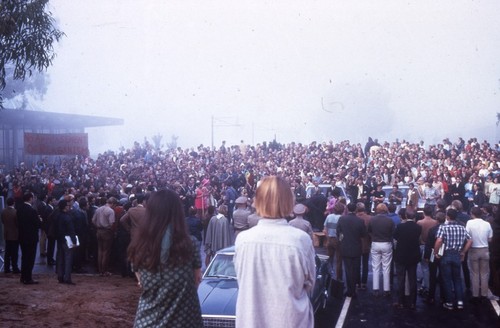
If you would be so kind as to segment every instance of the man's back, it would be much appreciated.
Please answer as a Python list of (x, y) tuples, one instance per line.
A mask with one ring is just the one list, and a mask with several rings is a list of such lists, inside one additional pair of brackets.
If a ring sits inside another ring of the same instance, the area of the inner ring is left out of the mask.
[(368, 231), (371, 235), (372, 239), (372, 242), (392, 242), (392, 236), (394, 229), (394, 222), (387, 215), (383, 214), (379, 214), (372, 217), (369, 224)]
[(305, 220), (304, 218), (300, 216), (300, 218), (298, 215), (298, 217), (290, 221), (289, 224), (290, 225), (294, 227), (302, 230), (312, 237), (313, 232), (312, 227), (309, 221)]
[(468, 221), (470, 220), (470, 216), (469, 215), (465, 213), (460, 211), (457, 216), (456, 221), (457, 221), (464, 226), (465, 226)]
[(114, 217), (114, 211), (109, 206), (105, 205), (100, 207), (95, 211), (95, 212), (94, 216), (92, 220), (93, 224), (98, 228), (104, 228), (106, 229), (111, 228), (115, 220)]
[(15, 208), (11, 207), (7, 207), (2, 211), (1, 215), (1, 219), (4, 226), (4, 234), (5, 240), (18, 240), (19, 234), (18, 236), (18, 231), (17, 216)]
[(472, 241), (472, 248), (481, 248), (488, 247), (488, 241), (493, 237), (493, 232), (490, 223), (480, 218), (476, 218), (468, 221), (466, 227), (466, 231), (471, 235)]
[(419, 239), (421, 234), (422, 228), (418, 225), (412, 220), (408, 220), (408, 221), (397, 226), (395, 232), (394, 237), (397, 241), (397, 244), (394, 257), (395, 261), (399, 263), (408, 264), (415, 264), (419, 262), (421, 258), (420, 249), (420, 243)]
[(237, 230), (245, 230), (249, 228), (248, 219), (248, 218), (251, 213), (249, 210), (241, 208), (237, 208), (233, 213), (233, 219), (234, 229)]
[(365, 228), (364, 221), (357, 216), (353, 213), (349, 213), (340, 217), (337, 226), (337, 234), (341, 240), (342, 250), (342, 256), (350, 257), (354, 257), (361, 256), (362, 250), (361, 238), (365, 236), (366, 232)]
[(120, 223), (131, 235), (131, 239), (133, 234), (134, 236), (139, 226), (145, 219), (146, 211), (145, 207), (141, 206), (131, 207), (120, 219)]
[(19, 232), (19, 239), (21, 243), (22, 241), (29, 242), (34, 242), (38, 241), (38, 230), (41, 224), (41, 222), (38, 217), (36, 210), (26, 203), (23, 203), (17, 211), (18, 224)]
[(430, 229), (435, 226), (438, 225), (438, 221), (429, 216), (423, 216), (425, 217), (421, 220), (417, 221), (417, 224), (422, 227), (421, 238), (421, 244), (425, 244), (427, 240), (428, 234)]

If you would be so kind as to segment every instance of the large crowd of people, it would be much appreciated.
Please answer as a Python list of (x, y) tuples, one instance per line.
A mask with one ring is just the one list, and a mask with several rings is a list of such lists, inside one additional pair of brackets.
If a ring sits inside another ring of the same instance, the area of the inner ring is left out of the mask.
[[(423, 142), (413, 143), (402, 141), (380, 143), (370, 138), (364, 147), (360, 144), (352, 144), (348, 141), (303, 144), (299, 143), (281, 144), (274, 141), (251, 146), (243, 143), (229, 147), (221, 146), (218, 150), (203, 146), (187, 149), (157, 149), (147, 141), (142, 145), (136, 142), (132, 148), (118, 152), (110, 151), (98, 155), (96, 159), (80, 156), (61, 158), (53, 162), (43, 159), (29, 167), (23, 163), (10, 170), (0, 169), (1, 194), (5, 199), (12, 197), (19, 204), (25, 191), (30, 190), (40, 199), (51, 195), (58, 198), (69, 192), (75, 196), (115, 197), (120, 200), (133, 194), (167, 187), (176, 190), (182, 195), (186, 208), (197, 205), (197, 209), (206, 209), (210, 205), (216, 205), (227, 195), (233, 200), (242, 195), (252, 197), (257, 183), (262, 177), (271, 175), (282, 176), (298, 189), (307, 185), (331, 183), (344, 188), (355, 202), (361, 197), (368, 202), (377, 185), (430, 183), (445, 200), (460, 199), (467, 208), (474, 200), (474, 185), (478, 184), (484, 195), (477, 202), (498, 204), (500, 191), (497, 178), (500, 173), (498, 149), (485, 141), (481, 143), (473, 138), (466, 142), (460, 137), (455, 144), (446, 139), (442, 143), (425, 147)], [(451, 187), (456, 184), (461, 184), (458, 192)], [(301, 200), (305, 195), (298, 194), (296, 199)], [(366, 190), (360, 191), (360, 181)]]
[[(327, 246), (338, 271), (343, 271), (339, 261), (348, 254), (339, 247), (338, 232), (346, 229), (346, 219), (339, 220), (343, 215), (359, 213), (367, 233), (346, 238), (361, 238), (359, 253), (363, 269), (359, 278), (348, 277), (348, 295), (355, 295), (355, 287), (366, 288), (366, 274), (369, 252), (378, 258), (373, 246), (382, 253), (375, 269), (384, 273), (383, 286), (379, 288), (378, 275), (374, 281), (374, 288), (389, 291), (388, 271), (391, 262), (386, 256), (385, 243), (392, 244), (394, 227), (403, 221), (430, 217), (434, 221), (439, 210), (455, 203), (455, 209), (464, 215), (478, 215), (474, 208), (481, 209), (480, 216), (489, 222), (493, 228), (495, 248), (490, 248), (492, 270), (497, 280), (500, 255), (498, 207), (500, 200), (500, 159), (498, 146), (472, 138), (467, 141), (459, 137), (455, 142), (445, 139), (440, 143), (426, 146), (423, 142), (413, 143), (405, 140), (380, 143), (370, 137), (364, 146), (347, 141), (280, 144), (276, 141), (254, 145), (241, 144), (213, 149), (202, 145), (191, 148), (158, 149), (148, 142), (134, 144), (130, 149), (102, 153), (97, 158), (77, 156), (52, 159), (45, 158), (32, 165), (21, 163), (13, 169), (0, 168), (0, 194), (6, 201), (7, 208), (19, 211), (29, 202), (40, 217), (38, 249), (41, 256), (47, 257), (47, 264), (54, 264), (54, 243), (64, 243), (64, 234), (69, 234), (74, 243), (79, 236), (80, 247), (61, 249), (61, 261), (72, 261), (73, 270), (82, 271), (85, 261), (93, 261), (103, 277), (110, 274), (110, 261), (114, 259), (123, 276), (131, 274), (127, 248), (144, 214), (132, 214), (131, 208), (142, 207), (151, 192), (168, 189), (176, 192), (180, 199), (191, 233), (195, 235), (199, 245), (209, 239), (205, 246), (208, 258), (218, 250), (217, 244), (228, 246), (227, 232), (218, 233), (210, 219), (223, 216), (237, 234), (255, 224), (255, 216), (250, 209), (258, 185), (266, 176), (277, 176), (291, 186), (296, 204), (302, 204), (294, 212), (309, 222), (315, 234), (325, 233)], [(17, 252), (13, 254), (12, 239), (20, 238), (6, 233), (8, 255), (4, 272), (18, 271)], [(370, 218), (363, 215), (390, 217), (393, 213), (391, 233), (377, 232), (378, 226), (369, 224)], [(64, 266), (57, 270), (60, 282), (72, 283), (70, 269)], [(359, 264), (351, 260), (345, 268), (346, 272), (360, 271)], [(54, 221), (53, 212), (64, 212), (64, 223)], [(25, 283), (33, 283), (30, 269), (20, 280)], [(393, 189), (387, 197), (380, 188), (386, 184)], [(31, 239), (23, 254), (30, 254), (27, 247), (36, 247)], [(427, 238), (419, 239), (422, 252)], [(408, 186), (407, 195), (400, 191), (401, 186)], [(428, 292), (428, 277), (422, 287)], [(33, 203), (27, 198), (27, 194), (35, 196)], [(191, 226), (199, 222), (203, 225), (199, 228)], [(369, 240), (374, 234), (381, 240)], [(53, 225), (60, 227), (54, 235)], [(342, 273), (337, 272), (337, 278), (342, 279)], [(405, 271), (408, 265), (399, 264)], [(379, 211), (381, 205), (388, 207)], [(441, 230), (437, 236), (442, 238)]]

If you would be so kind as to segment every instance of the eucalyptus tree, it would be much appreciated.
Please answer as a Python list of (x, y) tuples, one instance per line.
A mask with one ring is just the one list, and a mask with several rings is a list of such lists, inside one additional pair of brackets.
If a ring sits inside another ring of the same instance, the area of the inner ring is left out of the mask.
[(35, 72), (44, 72), (51, 64), (55, 57), (54, 43), (59, 41), (62, 37), (65, 34), (57, 28), (55, 20), (48, 8), (48, 0), (1, 0), (0, 5), (0, 108), (2, 108), (3, 98), (3, 91), (7, 85), (8, 75), (15, 80), (24, 80), (27, 76), (31, 76)]

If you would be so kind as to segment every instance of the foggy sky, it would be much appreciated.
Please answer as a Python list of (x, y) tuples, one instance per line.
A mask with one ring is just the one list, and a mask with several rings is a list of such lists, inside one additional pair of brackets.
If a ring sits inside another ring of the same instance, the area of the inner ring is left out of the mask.
[(131, 147), (134, 140), (141, 141), (159, 133), (166, 144), (176, 134), (180, 147), (211, 145), (212, 121), (214, 116), (214, 144), (218, 147), (223, 139), (233, 145), (243, 140), (248, 144), (272, 140), (275, 136), (279, 142), (339, 141), (347, 139), (364, 144), (369, 136), (390, 142), (397, 138), (435, 143), (448, 136), (453, 142), (460, 136), (466, 138), (474, 136), (494, 142), (497, 138), (496, 113), (500, 111), (500, 2), (493, 1), (228, 1), (92, 0), (76, 5), (73, 1), (51, 0), (51, 10), (66, 35), (56, 48), (57, 56), (49, 70), (50, 82), (46, 96), (38, 105), (48, 111), (117, 117), (125, 119), (124, 127), (88, 129), (92, 154), (120, 147)]

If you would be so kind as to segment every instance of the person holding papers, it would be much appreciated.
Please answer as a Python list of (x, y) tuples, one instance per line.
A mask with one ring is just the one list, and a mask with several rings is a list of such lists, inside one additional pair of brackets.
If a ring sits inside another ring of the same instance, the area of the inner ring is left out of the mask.
[(72, 281), (71, 276), (73, 257), (74, 247), (78, 244), (72, 217), (68, 213), (70, 209), (70, 203), (63, 199), (58, 204), (59, 213), (57, 219), (57, 247), (56, 270), (59, 283), (63, 283), (72, 285), (76, 285)]

